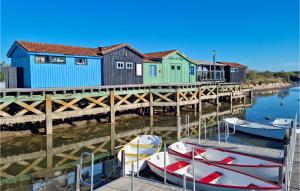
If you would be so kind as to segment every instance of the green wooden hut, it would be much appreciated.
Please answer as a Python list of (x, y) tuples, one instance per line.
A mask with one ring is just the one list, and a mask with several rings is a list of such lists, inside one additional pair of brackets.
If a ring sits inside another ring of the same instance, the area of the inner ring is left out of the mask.
[(170, 51), (146, 53), (143, 65), (143, 78), (144, 84), (150, 84), (171, 83), (192, 83), (196, 82), (197, 64), (192, 60), (177, 50), (170, 50)]

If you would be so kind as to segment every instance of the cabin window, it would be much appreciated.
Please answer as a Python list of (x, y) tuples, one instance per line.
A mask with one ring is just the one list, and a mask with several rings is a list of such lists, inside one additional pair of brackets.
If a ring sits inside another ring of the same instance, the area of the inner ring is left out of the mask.
[(65, 64), (66, 58), (61, 56), (51, 56), (50, 58), (50, 62), (53, 63), (61, 64)]
[(78, 65), (87, 65), (87, 59), (85, 58), (75, 58), (75, 64)]
[(194, 75), (195, 74), (195, 70), (194, 66), (190, 66), (190, 75)]
[(177, 70), (180, 70), (181, 68), (181, 66), (177, 66)]
[(124, 62), (117, 62), (117, 69), (123, 69), (124, 67)]
[(152, 77), (156, 77), (157, 75), (157, 66), (155, 65), (150, 65), (150, 76)]
[(126, 69), (133, 69), (133, 62), (126, 62)]
[(171, 70), (175, 70), (175, 66), (171, 66)]
[(35, 56), (35, 63), (39, 64), (48, 63), (49, 63), (49, 56)]
[(238, 70), (237, 68), (231, 68), (230, 71), (234, 73), (235, 72), (239, 71)]
[(142, 76), (142, 64), (136, 64), (136, 76)]

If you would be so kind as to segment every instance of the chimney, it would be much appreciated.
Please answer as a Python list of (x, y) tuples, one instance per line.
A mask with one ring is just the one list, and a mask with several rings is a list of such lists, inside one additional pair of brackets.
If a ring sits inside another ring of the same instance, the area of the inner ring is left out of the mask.
[(98, 46), (98, 49), (100, 53), (101, 55), (103, 51), (103, 47), (102, 46)]

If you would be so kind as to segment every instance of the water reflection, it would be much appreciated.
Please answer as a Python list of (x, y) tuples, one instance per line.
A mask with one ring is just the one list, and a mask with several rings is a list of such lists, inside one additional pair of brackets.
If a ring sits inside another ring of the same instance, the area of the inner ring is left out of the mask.
[[(58, 172), (62, 174), (73, 171), (80, 158), (81, 152), (93, 152), (96, 159), (101, 159), (116, 154), (119, 148), (140, 134), (152, 134), (161, 136), (164, 143), (169, 144), (186, 137), (197, 138), (209, 138), (216, 139), (217, 130), (216, 125), (218, 121), (227, 116), (236, 116), (242, 118), (246, 117), (245, 107), (251, 107), (252, 99), (244, 103), (227, 104), (223, 104), (219, 107), (213, 106), (204, 107), (202, 114), (198, 113), (190, 109), (185, 109), (181, 112), (181, 116), (176, 116), (172, 113), (155, 114), (154, 117), (142, 116), (137, 116), (133, 118), (120, 120), (115, 124), (90, 124), (80, 127), (73, 127), (55, 130), (55, 134), (49, 136), (33, 135), (11, 139), (1, 140), (1, 158), (0, 163), (1, 167), (1, 190), (9, 189), (22, 190), (32, 190), (32, 179), (36, 177), (51, 176)], [(232, 136), (230, 141), (244, 144), (261, 145), (266, 145), (270, 144), (268, 141), (255, 139), (252, 137), (236, 134), (239, 136)], [(188, 124), (185, 115), (189, 115), (189, 122)]]

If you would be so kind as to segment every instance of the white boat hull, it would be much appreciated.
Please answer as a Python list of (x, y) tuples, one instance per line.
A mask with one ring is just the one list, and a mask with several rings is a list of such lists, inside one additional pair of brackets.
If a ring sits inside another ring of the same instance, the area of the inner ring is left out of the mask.
[(276, 127), (277, 126), (268, 125), (241, 120), (237, 118), (226, 118), (222, 120), (225, 121), (231, 129), (235, 129), (237, 131), (257, 136), (264, 137), (272, 139), (283, 140), (285, 136), (286, 132), (286, 128)]
[(278, 182), (279, 180), (279, 167), (256, 167), (258, 168), (252, 167), (248, 167), (242, 166), (244, 167), (239, 166), (227, 165), (218, 164), (218, 166), (220, 166), (225, 167), (230, 169), (235, 170), (248, 174), (270, 181), (274, 182)]
[[(125, 165), (124, 170), (127, 175), (131, 174), (133, 169), (134, 174), (141, 170), (145, 168), (148, 165), (145, 161), (147, 158), (156, 153), (160, 150), (162, 143), (162, 141), (160, 137), (153, 135), (140, 135), (125, 145), (118, 153), (118, 160), (122, 162), (122, 151), (124, 151), (125, 155)], [(133, 167), (132, 169), (132, 165), (133, 163)]]
[[(238, 131), (262, 137), (266, 137), (279, 140), (283, 140), (285, 135), (286, 130), (284, 129), (263, 129), (253, 128), (245, 126), (235, 125), (235, 129)], [(233, 125), (231, 124), (228, 126), (231, 128), (233, 128)]]

